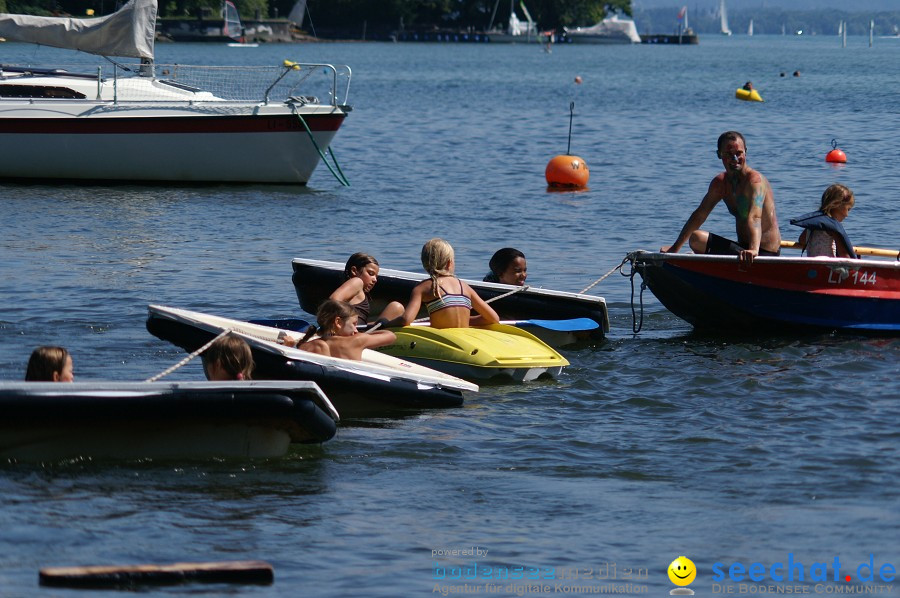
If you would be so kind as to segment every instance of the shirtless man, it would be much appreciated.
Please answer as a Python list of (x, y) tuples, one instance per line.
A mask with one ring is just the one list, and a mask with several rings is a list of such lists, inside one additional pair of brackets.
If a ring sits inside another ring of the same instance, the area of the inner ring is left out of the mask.
[[(740, 132), (727, 131), (718, 138), (717, 154), (726, 169), (713, 178), (706, 194), (697, 209), (691, 214), (673, 245), (661, 248), (662, 252), (677, 253), (687, 240), (694, 253), (738, 255), (741, 263), (749, 267), (756, 256), (775, 256), (780, 254), (781, 239), (776, 217), (773, 194), (769, 182), (763, 175), (746, 165), (746, 143)], [(699, 229), (719, 201), (724, 201), (730, 213), (734, 216), (738, 242), (734, 242), (714, 234)]]

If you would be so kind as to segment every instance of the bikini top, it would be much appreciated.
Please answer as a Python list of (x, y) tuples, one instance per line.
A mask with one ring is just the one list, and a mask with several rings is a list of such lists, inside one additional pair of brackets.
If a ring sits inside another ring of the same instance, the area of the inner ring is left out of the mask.
[(445, 293), (436, 299), (425, 304), (426, 309), (430, 315), (435, 312), (446, 308), (455, 307), (462, 307), (468, 310), (472, 310), (472, 305), (471, 301), (466, 295), (462, 294), (462, 282), (457, 279), (460, 285), (460, 294), (454, 294), (448, 293), (441, 287), (438, 288)]
[(841, 223), (820, 211), (815, 211), (790, 220), (791, 224), (797, 226), (813, 231), (817, 230), (824, 231), (835, 234), (844, 244), (850, 257), (854, 259), (858, 257), (848, 236)]

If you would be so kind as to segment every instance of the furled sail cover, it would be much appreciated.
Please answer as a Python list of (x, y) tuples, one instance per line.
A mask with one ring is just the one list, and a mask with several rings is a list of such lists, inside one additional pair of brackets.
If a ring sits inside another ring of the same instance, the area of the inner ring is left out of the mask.
[(153, 59), (157, 6), (157, 0), (131, 0), (117, 12), (103, 17), (86, 19), (62, 17), (45, 17), (9, 14), (0, 14), (0, 36), (10, 41), (18, 41), (81, 51), (96, 55)]

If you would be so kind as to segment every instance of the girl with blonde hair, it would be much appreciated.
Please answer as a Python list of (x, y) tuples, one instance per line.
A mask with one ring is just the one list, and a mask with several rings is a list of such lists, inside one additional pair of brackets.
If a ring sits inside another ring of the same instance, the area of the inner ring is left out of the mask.
[(855, 196), (849, 188), (840, 184), (833, 184), (826, 189), (822, 196), (819, 210), (791, 220), (791, 224), (805, 228), (797, 242), (806, 252), (808, 257), (858, 257), (842, 224), (855, 204)]
[[(455, 276), (454, 251), (448, 242), (439, 238), (433, 238), (424, 244), (421, 253), (421, 261), (430, 278), (421, 282), (412, 290), (410, 300), (403, 314), (389, 325), (409, 325), (417, 316), (420, 308), (424, 305), (429, 315), (431, 327), (440, 328), (462, 328), (473, 326), (494, 324), (500, 322), (497, 313), (468, 285)], [(472, 315), (473, 308), (479, 315)]]

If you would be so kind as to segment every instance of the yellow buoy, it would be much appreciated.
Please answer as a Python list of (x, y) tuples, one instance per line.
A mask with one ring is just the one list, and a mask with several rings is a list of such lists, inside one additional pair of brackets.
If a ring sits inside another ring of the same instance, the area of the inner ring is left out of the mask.
[(548, 184), (552, 187), (557, 187), (580, 188), (587, 185), (589, 178), (589, 168), (583, 159), (578, 156), (570, 155), (558, 155), (551, 159), (548, 164), (545, 171), (545, 176)]
[(735, 97), (740, 100), (749, 101), (763, 102), (764, 101), (759, 94), (757, 90), (747, 90), (739, 87), (736, 91)]

